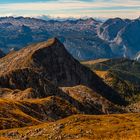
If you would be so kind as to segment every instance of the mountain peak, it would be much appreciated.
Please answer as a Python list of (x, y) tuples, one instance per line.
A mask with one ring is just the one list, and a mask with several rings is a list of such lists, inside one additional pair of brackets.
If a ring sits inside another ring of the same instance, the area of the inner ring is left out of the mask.
[(49, 41), (45, 41), (48, 43), (52, 45), (57, 44), (55, 43), (60, 43), (59, 39), (55, 37), (53, 38), (47, 40)]
[[(24, 88), (19, 85), (19, 83), (16, 83), (17, 80), (13, 78), (19, 77), (18, 78), (24, 77), (24, 79), (28, 75), (29, 79), (33, 78), (33, 79), (37, 80), (37, 76), (42, 78), (42, 83), (44, 83), (43, 78), (45, 82), (46, 79), (55, 85), (61, 87), (69, 87), (79, 85), (83, 85), (87, 86), (91, 88), (96, 92), (100, 93), (101, 95), (106, 97), (110, 100), (119, 104), (120, 103), (124, 103), (120, 97), (118, 97), (116, 92), (114, 91), (103, 82), (102, 81), (97, 75), (86, 67), (82, 65), (68, 53), (64, 46), (57, 38), (49, 39), (50, 40), (43, 42), (34, 44), (20, 50), (12, 53), (5, 57), (1, 59), (0, 60), (0, 83), (5, 87), (5, 83), (9, 83), (11, 89), (12, 88), (24, 89), (28, 88), (33, 87), (34, 84)], [(8, 78), (12, 77), (12, 81)], [(117, 97), (118, 101), (115, 101)], [(16, 77), (14, 76), (17, 75)], [(6, 79), (4, 78), (7, 77)]]
[[(6, 73), (12, 70), (24, 68), (31, 67), (33, 67), (33, 63), (38, 63), (41, 65), (45, 63), (50, 63), (53, 57), (62, 57), (59, 55), (63, 54), (62, 55), (66, 53), (63, 45), (57, 38), (53, 38), (46, 41), (30, 45), (29, 46), (22, 49), (13, 53), (11, 53), (1, 59), (0, 60), (1, 64), (0, 65), (0, 74)], [(7, 68), (8, 66), (8, 70), (7, 72)], [(49, 57), (52, 56), (52, 58)], [(44, 59), (47, 58), (49, 59)], [(35, 64), (37, 65), (39, 64)], [(61, 53), (62, 52), (64, 53)], [(58, 56), (55, 56), (56, 55)], [(36, 62), (37, 61), (39, 62)]]

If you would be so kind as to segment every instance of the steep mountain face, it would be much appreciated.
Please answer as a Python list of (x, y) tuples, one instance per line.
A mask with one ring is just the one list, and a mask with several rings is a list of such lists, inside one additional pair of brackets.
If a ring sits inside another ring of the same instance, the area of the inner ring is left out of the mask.
[(113, 56), (124, 57), (128, 57), (133, 59), (135, 56), (140, 50), (140, 45), (139, 47), (140, 41), (139, 43), (140, 37), (139, 33), (140, 31), (140, 21), (139, 19), (133, 20), (127, 20), (129, 19), (124, 20), (119, 18), (113, 18), (115, 19), (110, 19), (108, 20), (100, 26), (99, 25), (98, 34), (103, 40), (106, 40), (109, 44), (112, 51), (115, 55)]
[(88, 37), (90, 33), (87, 35), (88, 36), (82, 39), (84, 40), (80, 41), (81, 35), (78, 37), (78, 40), (76, 37), (72, 38), (69, 38), (64, 41), (64, 43), (66, 47), (66, 48), (76, 59), (83, 60), (90, 60), (92, 57), (92, 59), (101, 58), (112, 58), (114, 55), (109, 45), (106, 41), (104, 41), (96, 35), (97, 36), (93, 36), (90, 38)]
[(99, 28), (99, 36), (105, 40), (109, 41), (113, 41), (116, 37), (119, 31), (127, 25), (127, 22), (126, 21), (119, 18), (114, 18), (116, 19), (110, 19), (103, 23)]
[(129, 56), (127, 57), (133, 58), (140, 50), (140, 44), (139, 46), (140, 42), (140, 20), (136, 20), (132, 21), (132, 22), (127, 25), (129, 26), (127, 26), (119, 32), (117, 37), (115, 41), (118, 46), (119, 51), (120, 50), (122, 49), (124, 53), (124, 56)]
[(84, 66), (82, 65), (69, 54), (66, 50), (64, 46), (60, 42), (60, 41), (55, 38), (47, 41), (48, 42), (43, 42), (26, 47), (19, 51), (11, 53), (5, 57), (1, 59), (0, 60), (0, 84), (2, 88), (7, 88), (24, 90), (27, 88), (33, 88), (38, 93), (36, 94), (41, 93), (42, 96), (56, 94), (55, 92), (57, 89), (52, 85), (50, 84), (52, 83), (57, 86), (65, 87), (68, 86), (74, 86), (82, 84), (92, 89), (112, 102), (118, 104), (125, 104), (124, 100), (119, 97), (117, 93), (117, 92), (114, 91), (108, 86), (94, 73)]

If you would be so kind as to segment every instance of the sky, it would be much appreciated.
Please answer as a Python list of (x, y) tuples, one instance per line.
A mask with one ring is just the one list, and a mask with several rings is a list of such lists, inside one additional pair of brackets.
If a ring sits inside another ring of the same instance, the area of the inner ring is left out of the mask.
[(140, 0), (0, 0), (0, 16), (16, 16), (35, 17), (44, 16), (59, 17), (63, 18), (72, 17), (78, 18), (83, 17), (104, 18), (111, 18), (115, 17), (128, 18), (136, 18), (140, 16)]

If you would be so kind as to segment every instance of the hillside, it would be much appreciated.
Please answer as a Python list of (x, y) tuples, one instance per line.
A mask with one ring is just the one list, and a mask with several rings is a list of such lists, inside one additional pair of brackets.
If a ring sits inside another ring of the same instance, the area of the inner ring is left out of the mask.
[(68, 116), (79, 113), (79, 111), (72, 105), (63, 99), (59, 97), (53, 96), (52, 96), (45, 98), (41, 99), (27, 100), (21, 101), (23, 100), (17, 101), (6, 99), (0, 99), (0, 130), (5, 129), (13, 128), (17, 128), (25, 126), (29, 126), (33, 125), (40, 124), (43, 122), (50, 122), (67, 117)]
[(43, 140), (45, 139), (50, 140), (61, 139), (68, 140), (72, 139), (85, 140), (91, 140), (95, 139), (102, 140), (115, 140), (117, 139), (122, 140), (126, 139), (131, 140), (139, 140), (140, 138), (140, 119), (139, 121), (140, 114), (119, 114), (117, 115), (107, 115), (97, 116), (79, 115), (73, 116), (51, 123), (45, 123), (40, 125), (29, 127), (14, 129), (0, 131), (0, 136), (16, 139), (20, 139), (39, 140)]
[(103, 38), (108, 41), (113, 41), (116, 37), (119, 31), (126, 26), (129, 22), (126, 21), (128, 20), (124, 20), (120, 18), (116, 18), (112, 19), (109, 19), (102, 24), (99, 29), (99, 35)]
[(132, 103), (132, 102), (136, 102), (139, 101), (140, 97), (140, 85), (139, 87), (140, 81), (140, 77), (139, 73), (140, 69), (140, 63), (139, 63), (135, 61), (123, 58), (121, 59), (112, 59), (108, 60), (104, 59), (101, 61), (96, 60), (94, 61), (90, 61), (84, 62), (82, 63), (89, 67), (94, 71), (95, 71), (97, 75), (98, 75), (105, 80), (104, 81), (114, 89), (119, 92), (121, 96)]
[(110, 44), (111, 49), (115, 57), (117, 54), (117, 57), (127, 57), (133, 59), (137, 56), (138, 51), (139, 53), (140, 46), (139, 48), (140, 41), (140, 37), (139, 33), (140, 29), (140, 22), (139, 18), (137, 19), (132, 20), (128, 19), (114, 18), (113, 19), (109, 19), (99, 26), (98, 30), (98, 34), (100, 37), (101, 38)]
[(122, 107), (116, 105), (109, 101), (108, 100), (97, 93), (95, 92), (91, 89), (87, 87), (82, 85), (77, 85), (79, 86), (71, 87), (63, 87), (62, 90), (74, 99), (78, 101), (83, 104), (84, 104), (84, 106), (88, 108), (89, 107), (90, 107), (91, 115), (93, 111), (96, 114), (104, 114), (121, 113), (126, 113), (126, 109), (125, 111)]
[[(90, 89), (84, 86), (81, 85), (74, 87), (63, 87), (62, 89), (65, 93), (64, 92), (65, 96), (62, 98), (57, 95), (46, 97), (48, 98), (34, 99), (31, 93), (30, 98), (32, 99), (24, 98), (19, 98), (23, 92), (17, 90), (13, 92), (17, 92), (15, 93), (6, 93), (12, 91), (9, 89), (5, 89), (5, 96), (0, 98), (0, 113), (1, 111), (0, 118), (0, 129), (18, 128), (20, 127), (29, 126), (37, 124), (41, 124), (43, 122), (52, 122), (66, 117), (75, 114), (105, 114), (120, 113), (124, 113), (127, 111), (120, 107), (110, 102), (106, 99), (94, 92)], [(26, 96), (30, 90), (31, 92), (31, 89), (27, 89), (24, 93)], [(13, 94), (15, 94), (14, 98), (13, 99)]]

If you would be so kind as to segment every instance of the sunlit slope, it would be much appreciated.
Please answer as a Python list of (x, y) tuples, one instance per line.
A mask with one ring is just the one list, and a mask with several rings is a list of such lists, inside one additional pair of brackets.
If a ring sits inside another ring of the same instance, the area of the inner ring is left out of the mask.
[(49, 140), (62, 139), (66, 140), (73, 139), (85, 140), (87, 139), (92, 140), (96, 139), (101, 140), (127, 140), (125, 139), (132, 140), (139, 140), (140, 138), (140, 114), (125, 114), (123, 115), (106, 115), (98, 116), (94, 115), (90, 116), (86, 115), (78, 115), (69, 117), (52, 123), (45, 123), (40, 125), (29, 127), (16, 129), (6, 130), (0, 131), (0, 135), (12, 138), (20, 139), (21, 137), (23, 138), (27, 138), (30, 140)]
[(53, 121), (69, 116), (73, 114), (77, 114), (78, 113), (77, 109), (66, 101), (56, 96), (53, 96), (42, 99), (38, 99), (22, 101), (15, 101), (4, 99), (0, 99), (0, 129), (5, 129), (21, 127), (25, 126), (29, 126), (39, 124), (43, 122), (48, 122)]

